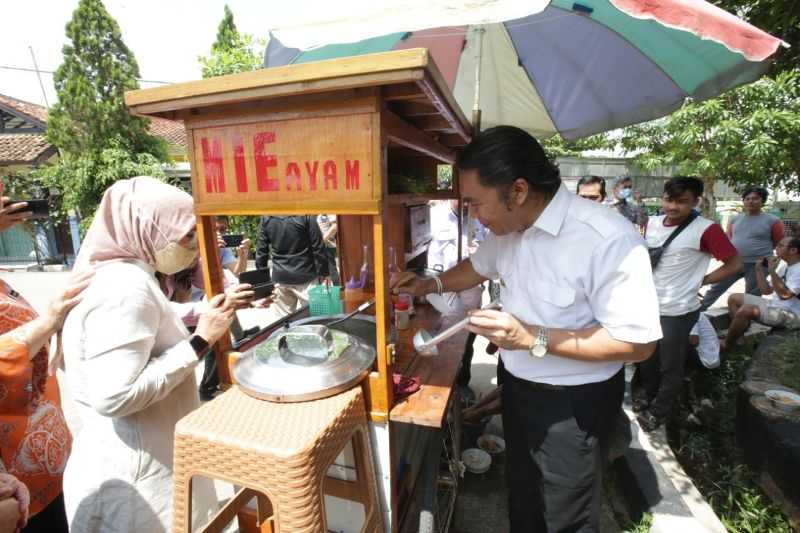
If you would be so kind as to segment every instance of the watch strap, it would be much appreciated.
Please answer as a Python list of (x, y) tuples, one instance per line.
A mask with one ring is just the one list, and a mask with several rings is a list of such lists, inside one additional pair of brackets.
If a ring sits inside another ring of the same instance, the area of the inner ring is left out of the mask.
[(190, 344), (194, 350), (198, 358), (202, 358), (211, 352), (211, 347), (207, 341), (198, 335), (192, 335), (189, 339)]

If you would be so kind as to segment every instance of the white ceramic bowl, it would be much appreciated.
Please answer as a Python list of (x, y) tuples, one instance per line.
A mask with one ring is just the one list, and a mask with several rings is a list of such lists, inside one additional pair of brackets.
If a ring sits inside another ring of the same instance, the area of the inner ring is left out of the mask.
[(461, 458), (467, 470), (474, 474), (481, 474), (488, 471), (492, 462), (491, 456), (486, 452), (477, 448), (471, 448), (463, 451)]
[(480, 436), (477, 440), (478, 447), (484, 451), (492, 455), (503, 453), (505, 450), (505, 442), (503, 438), (492, 434), (487, 433)]
[(800, 409), (800, 395), (789, 391), (774, 389), (765, 391), (765, 396), (776, 406), (791, 410)]

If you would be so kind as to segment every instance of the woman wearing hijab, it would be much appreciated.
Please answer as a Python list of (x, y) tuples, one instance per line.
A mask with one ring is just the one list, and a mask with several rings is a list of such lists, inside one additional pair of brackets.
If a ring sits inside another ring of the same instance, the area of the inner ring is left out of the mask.
[[(171, 528), (173, 435), (176, 422), (199, 405), (194, 369), (210, 347), (227, 332), (233, 317), (234, 305), (221, 294), (212, 299), (199, 321), (194, 335), (190, 335), (157, 283), (155, 272), (171, 275), (189, 267), (197, 256), (192, 196), (152, 178), (140, 177), (117, 182), (106, 191), (78, 256), (76, 271), (92, 267), (96, 274), (82, 301), (68, 316), (63, 333), (66, 377), (80, 420), (80, 427), (72, 428), (75, 440), (64, 478), (64, 494), (72, 533), (99, 532), (166, 532)], [(209, 480), (194, 480), (192, 493), (195, 523), (205, 523), (217, 502)]]

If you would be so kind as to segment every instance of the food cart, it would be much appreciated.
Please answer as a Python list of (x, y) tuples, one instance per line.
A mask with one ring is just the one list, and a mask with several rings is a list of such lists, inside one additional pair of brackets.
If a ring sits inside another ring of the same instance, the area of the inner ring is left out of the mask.
[[(371, 441), (387, 531), (446, 530), (450, 521), (458, 479), (458, 412), (453, 388), (467, 334), (456, 335), (440, 346), (436, 357), (416, 356), (411, 337), (419, 328), (436, 329), (439, 316), (429, 305), (418, 305), (409, 329), (394, 333), (391, 320), (392, 296), (388, 286), (390, 269), (425, 265), (427, 201), (458, 198), (457, 174), (444, 189), (437, 181), (441, 165), (452, 165), (457, 149), (470, 141), (472, 131), (426, 49), (414, 49), (254, 71), (126, 93), (126, 103), (135, 114), (183, 121), (186, 129), (205, 286), (209, 297), (224, 290), (214, 219), (218, 215), (280, 215), (331, 213), (339, 216), (338, 244), (342, 281), (359, 276), (366, 244), (369, 250), (366, 298), (373, 293), (376, 361), (362, 382), (370, 420)], [(264, 341), (280, 324), (274, 324), (237, 344), (226, 337), (214, 347), (223, 384), (233, 384), (231, 368), (243, 352)], [(418, 391), (400, 400), (393, 395), (393, 373), (418, 376), (422, 385)], [(326, 500), (326, 515), (337, 514), (336, 493)], [(437, 487), (445, 489), (446, 498), (437, 506)], [(302, 310), (284, 320), (297, 320), (306, 316)], [(440, 456), (451, 459), (440, 471)]]

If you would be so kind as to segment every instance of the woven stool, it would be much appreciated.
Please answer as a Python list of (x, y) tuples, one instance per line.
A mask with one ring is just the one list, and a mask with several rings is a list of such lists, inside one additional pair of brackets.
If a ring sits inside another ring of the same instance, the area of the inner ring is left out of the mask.
[[(324, 533), (326, 529), (323, 494), (328, 483), (347, 488), (344, 492), (364, 505), (365, 523), (362, 532), (384, 532), (379, 505), (368, 433), (367, 418), (360, 386), (326, 399), (297, 403), (274, 403), (253, 398), (232, 386), (228, 391), (181, 419), (175, 429), (173, 533), (192, 532), (191, 515), (191, 478), (198, 475), (226, 481), (243, 487), (202, 531), (219, 532), (249, 500), (256, 496), (258, 504), (258, 524), (263, 531), (269, 531), (268, 523), (276, 533)], [(353, 443), (358, 480), (354, 482), (326, 479), (327, 470), (348, 442)]]

